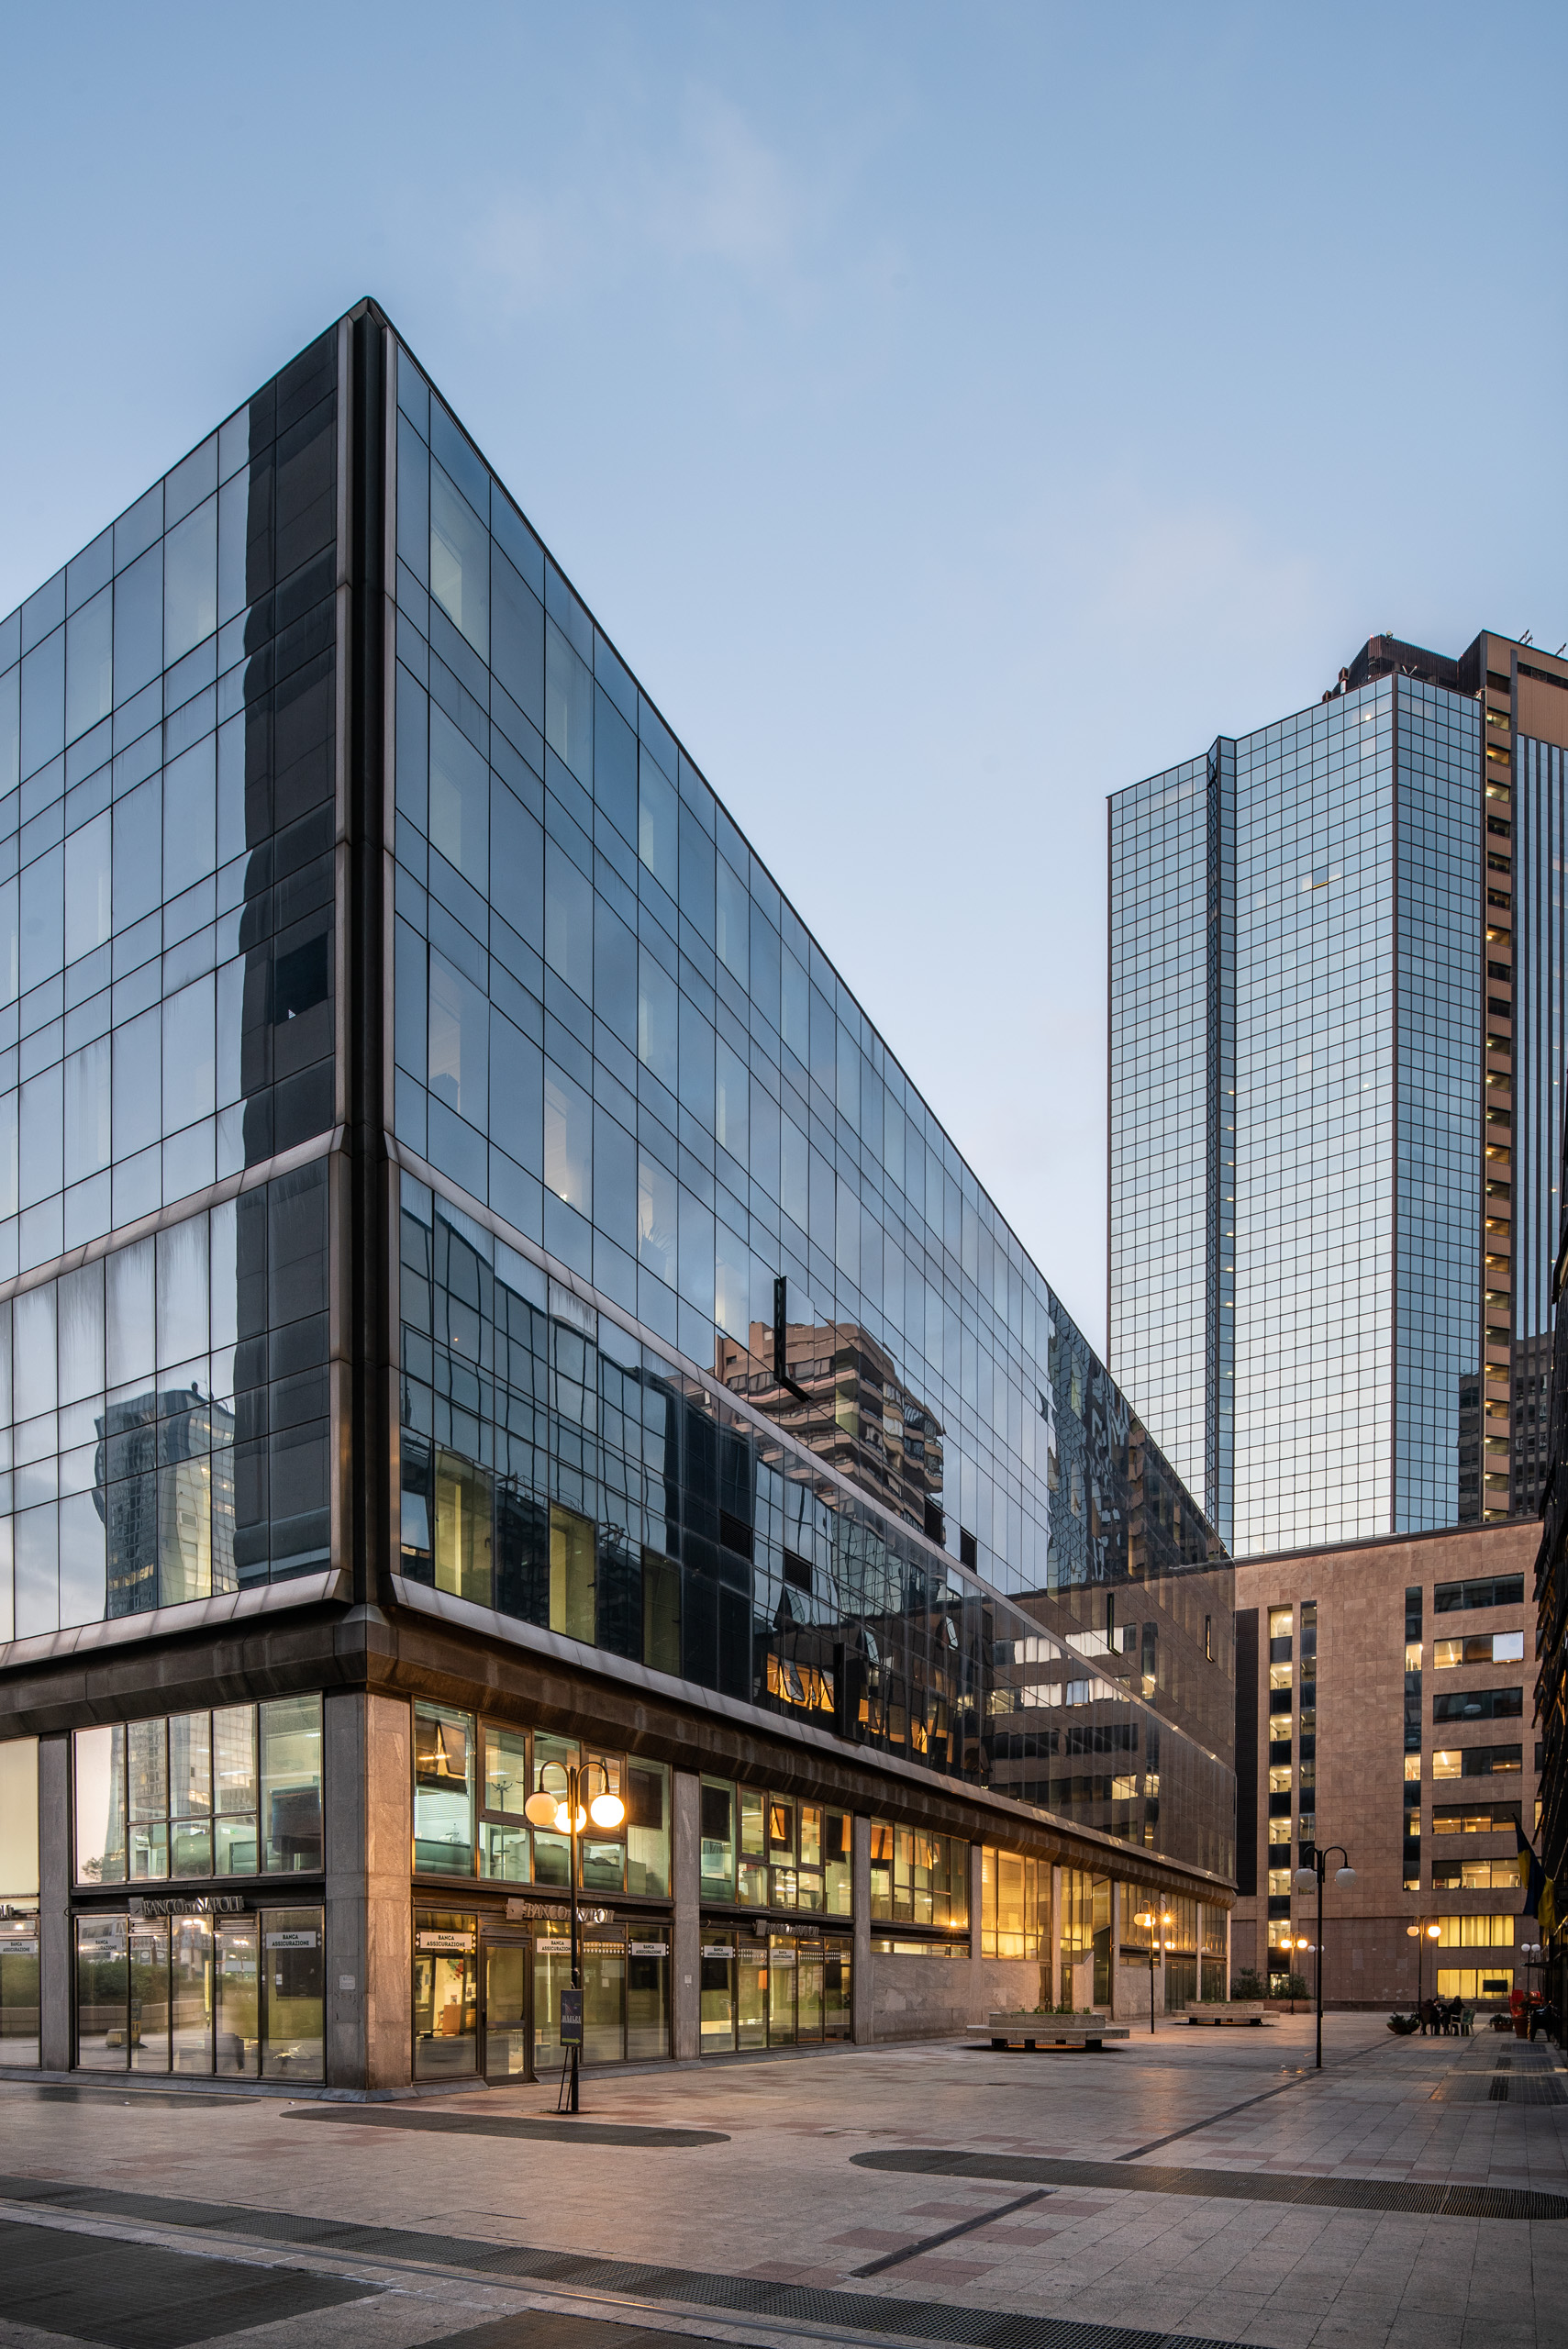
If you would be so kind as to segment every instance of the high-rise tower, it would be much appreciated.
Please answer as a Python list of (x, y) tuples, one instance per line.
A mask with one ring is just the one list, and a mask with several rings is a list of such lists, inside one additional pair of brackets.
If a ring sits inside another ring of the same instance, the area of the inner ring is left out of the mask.
[(1562, 1106), (1564, 751), (1568, 746), (1568, 661), (1485, 632), (1458, 660), (1373, 636), (1318, 703), (1114, 795), (1110, 803), (1110, 1367), (1236, 1554), (1256, 1554), (1530, 1515), (1540, 1503)]

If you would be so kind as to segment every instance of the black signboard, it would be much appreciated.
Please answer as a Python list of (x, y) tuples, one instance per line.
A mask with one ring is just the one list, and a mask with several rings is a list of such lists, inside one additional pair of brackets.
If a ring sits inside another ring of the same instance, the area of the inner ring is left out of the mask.
[(583, 1990), (578, 1987), (562, 1987), (560, 1995), (560, 2041), (562, 2048), (582, 2047), (584, 2039), (583, 2020)]

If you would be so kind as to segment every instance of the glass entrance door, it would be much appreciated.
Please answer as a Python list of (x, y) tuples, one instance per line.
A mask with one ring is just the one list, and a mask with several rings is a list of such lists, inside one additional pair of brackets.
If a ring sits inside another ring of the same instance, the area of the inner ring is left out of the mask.
[(737, 2044), (743, 2049), (768, 2045), (767, 2009), (769, 1975), (767, 1944), (743, 1942), (739, 1943), (736, 1965), (737, 2016)]
[(474, 2073), (477, 2067), (476, 1920), (472, 1912), (416, 1910), (413, 1977), (414, 2071), (416, 2080), (446, 2080)]
[(824, 1959), (820, 1946), (803, 1943), (799, 1950), (796, 1969), (797, 1995), (797, 2038), (802, 2043), (821, 2041), (823, 2034)]
[(768, 1996), (768, 2044), (773, 2045), (794, 2044), (795, 2040), (795, 1998), (797, 1954), (794, 1946), (782, 1944), (776, 1938), (769, 1954), (770, 1975)]
[(528, 2009), (529, 1980), (532, 1970), (532, 1943), (530, 1940), (504, 1941), (486, 1936), (484, 1947), (483, 2070), (487, 2079), (527, 2078), (529, 2075), (529, 2022)]
[(705, 1939), (701, 1946), (700, 2025), (703, 2054), (730, 2054), (736, 2045), (736, 1960), (733, 1943), (717, 1938)]
[(216, 2072), (224, 2076), (258, 2076), (261, 2053), (259, 1920), (255, 1915), (220, 1919), (216, 1934)]

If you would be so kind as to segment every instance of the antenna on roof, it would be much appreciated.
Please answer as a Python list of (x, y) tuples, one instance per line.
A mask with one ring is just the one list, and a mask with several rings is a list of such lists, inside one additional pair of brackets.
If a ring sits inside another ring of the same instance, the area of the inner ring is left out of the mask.
[(1527, 629), (1521, 632), (1518, 641), (1522, 646), (1530, 646), (1533, 641), (1531, 630)]

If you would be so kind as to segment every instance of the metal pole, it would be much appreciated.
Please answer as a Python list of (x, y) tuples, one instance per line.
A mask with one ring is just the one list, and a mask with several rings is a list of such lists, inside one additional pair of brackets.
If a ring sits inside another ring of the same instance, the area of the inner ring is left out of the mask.
[(1325, 1855), (1319, 1851), (1315, 1855), (1317, 1879), (1317, 1945), (1315, 1968), (1316, 1977), (1316, 2069), (1322, 2069), (1323, 1963), (1323, 1900), (1326, 1868)]
[[(578, 1899), (579, 1862), (578, 1852), (578, 1814), (580, 1778), (576, 1765), (568, 1765), (567, 1771), (570, 1821), (570, 1962), (572, 1984), (574, 1989), (581, 1990), (579, 1951)], [(574, 2043), (571, 2050), (571, 2072), (569, 2110), (573, 2115), (579, 2112), (579, 2082), (580, 2045)]]

